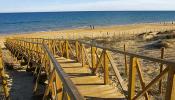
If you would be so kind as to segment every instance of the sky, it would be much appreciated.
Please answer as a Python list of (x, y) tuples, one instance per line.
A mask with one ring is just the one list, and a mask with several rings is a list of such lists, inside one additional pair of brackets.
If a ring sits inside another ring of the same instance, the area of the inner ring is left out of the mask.
[(175, 0), (0, 0), (0, 12), (39, 12), (66, 11), (122, 11), (143, 10), (175, 10)]

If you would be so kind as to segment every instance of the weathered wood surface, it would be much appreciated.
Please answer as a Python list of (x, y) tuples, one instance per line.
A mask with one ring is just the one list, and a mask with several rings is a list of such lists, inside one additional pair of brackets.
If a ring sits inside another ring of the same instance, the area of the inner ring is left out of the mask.
[(109, 99), (124, 98), (124, 95), (120, 93), (117, 89), (109, 85), (104, 85), (104, 81), (97, 76), (92, 74), (89, 68), (84, 67), (83, 68), (81, 63), (78, 63), (74, 60), (66, 59), (62, 57), (58, 57), (56, 58), (64, 70), (69, 76), (70, 78), (76, 86), (82, 95), (87, 99)]

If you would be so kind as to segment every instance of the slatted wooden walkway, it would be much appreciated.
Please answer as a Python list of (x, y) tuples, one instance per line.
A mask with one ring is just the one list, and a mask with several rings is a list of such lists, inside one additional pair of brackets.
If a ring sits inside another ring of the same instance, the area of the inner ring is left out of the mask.
[[(94, 100), (103, 99), (108, 99), (106, 100), (115, 99), (123, 99), (125, 98), (129, 100), (141, 100), (139, 99), (152, 100), (149, 94), (152, 88), (159, 88), (159, 93), (164, 96), (164, 100), (175, 100), (175, 95), (174, 97), (175, 89), (175, 62), (166, 60), (164, 60), (162, 55), (161, 59), (141, 55), (125, 51), (125, 45), (124, 50), (120, 50), (106, 47), (82, 41), (72, 40), (49, 39), (35, 38), (31, 38), (29, 39), (7, 39), (5, 46), (11, 51), (12, 55), (21, 61), (26, 61), (28, 69), (34, 69), (33, 72), (34, 76), (36, 76), (36, 79), (33, 91), (35, 93), (38, 91), (39, 81), (42, 77), (41, 77), (43, 72), (46, 75), (47, 83), (44, 89), (43, 100), (49, 100), (47, 99), (58, 100), (73, 100), (96, 99)], [(160, 73), (152, 79), (149, 83), (145, 83), (144, 76), (142, 71), (142, 67), (140, 63), (140, 59), (147, 61), (156, 63), (160, 64)], [(126, 76), (127, 74), (128, 80), (123, 81), (125, 80), (118, 69), (113, 57), (111, 56), (111, 52), (121, 54), (124, 56), (123, 63)], [(118, 87), (114, 87), (109, 84), (112, 80), (110, 77), (110, 69), (112, 69), (117, 83)], [(166, 87), (166, 91), (162, 94), (163, 92), (162, 79), (167, 76)], [(102, 72), (102, 79), (96, 75), (101, 68)], [(128, 64), (127, 57), (130, 59)], [(159, 82), (157, 87), (154, 86)], [(141, 85), (136, 88), (137, 84)], [(116, 89), (120, 87), (120, 91)]]
[(62, 57), (56, 57), (57, 61), (59, 62), (63, 69), (69, 76), (70, 78), (76, 86), (81, 94), (87, 99), (120, 99), (125, 98), (123, 94), (122, 94), (115, 88), (109, 85), (104, 85), (104, 81), (97, 76), (92, 74), (89, 68), (85, 67), (84, 66), (83, 68), (81, 63), (78, 63), (74, 60), (67, 59)]

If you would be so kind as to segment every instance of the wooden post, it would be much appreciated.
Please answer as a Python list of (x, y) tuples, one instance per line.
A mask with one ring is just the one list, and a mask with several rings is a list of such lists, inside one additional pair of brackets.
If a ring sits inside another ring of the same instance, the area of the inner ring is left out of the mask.
[(129, 91), (128, 98), (130, 100), (132, 100), (135, 95), (135, 88), (136, 82), (135, 84), (136, 76), (136, 63), (137, 59), (133, 57), (130, 58), (130, 62), (129, 75), (129, 80), (128, 93)]
[(96, 47), (91, 46), (91, 58), (92, 70), (93, 70), (92, 73), (95, 74), (94, 71), (95, 73), (96, 65), (96, 52), (95, 54), (96, 50)]
[(109, 65), (109, 60), (106, 53), (108, 51), (104, 50), (104, 56), (103, 54), (104, 62), (104, 82), (105, 86), (107, 84), (109, 84), (109, 67), (108, 63)]
[(53, 54), (52, 50), (51, 41), (48, 40), (48, 47), (52, 54)]
[(175, 100), (175, 67), (173, 66), (167, 66), (169, 67), (168, 74), (167, 84), (166, 91), (165, 100)]
[[(159, 91), (161, 95), (162, 93), (162, 80), (160, 80), (159, 85)], [(165, 58), (164, 57), (164, 48), (161, 48), (161, 59)], [(160, 74), (163, 70), (163, 64), (160, 64)]]
[(83, 47), (84, 49), (84, 44), (81, 44), (81, 55), (82, 63), (82, 67), (86, 66), (85, 65), (85, 55), (84, 51)]
[(69, 59), (69, 52), (68, 45), (68, 41), (66, 40), (65, 44), (66, 54), (66, 58)]
[(78, 41), (76, 41), (75, 44), (76, 52), (76, 56), (78, 62), (79, 60), (79, 47), (78, 49), (79, 45), (78, 47)]
[(53, 55), (57, 54), (55, 52), (56, 45), (55, 44), (55, 42), (57, 41), (52, 40), (52, 43)]
[(63, 55), (63, 50), (62, 41), (59, 41), (59, 47), (61, 55), (62, 57)]
[[(128, 70), (127, 59), (126, 54), (124, 54), (125, 64), (125, 74), (128, 75)], [(126, 52), (126, 45), (124, 43), (124, 52)]]

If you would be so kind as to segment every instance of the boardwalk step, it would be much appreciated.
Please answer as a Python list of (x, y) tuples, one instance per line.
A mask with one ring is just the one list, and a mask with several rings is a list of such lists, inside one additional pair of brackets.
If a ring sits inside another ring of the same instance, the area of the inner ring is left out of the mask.
[(124, 97), (124, 95), (120, 93), (117, 89), (118, 88), (113, 87), (110, 85), (104, 85), (104, 81), (99, 78), (99, 77), (92, 74), (91, 75), (91, 71), (88, 68), (84, 67), (81, 66), (81, 63), (75, 63), (75, 61), (74, 60), (66, 59), (62, 57), (61, 58), (57, 58), (57, 60), (60, 64), (63, 69), (69, 76), (80, 92), (86, 99), (104, 99), (117, 99), (115, 98), (123, 99)]

